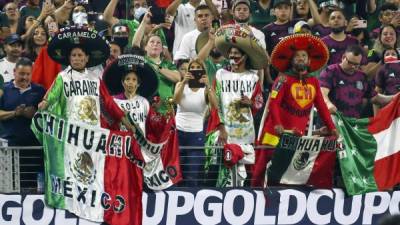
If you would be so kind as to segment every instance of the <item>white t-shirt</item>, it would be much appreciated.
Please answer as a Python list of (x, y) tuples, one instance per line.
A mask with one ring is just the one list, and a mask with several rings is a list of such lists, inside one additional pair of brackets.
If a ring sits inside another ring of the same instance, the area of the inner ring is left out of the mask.
[[(125, 111), (130, 112), (128, 114), (131, 120), (138, 124), (141, 129), (145, 135), (145, 124), (148, 113), (150, 108), (149, 103), (146, 98), (142, 97), (143, 96), (136, 95), (134, 98), (130, 99), (119, 99), (115, 97), (114, 96), (114, 100), (121, 109)], [(123, 129), (127, 129), (124, 126)]]
[(201, 33), (198, 29), (196, 29), (184, 35), (182, 39), (181, 43), (178, 50), (174, 55), (174, 60), (185, 59), (193, 59), (197, 57), (197, 54), (195, 46), (196, 46), (196, 41), (198, 37)]
[(175, 54), (178, 49), (184, 35), (189, 32), (197, 28), (194, 20), (195, 16), (195, 9), (189, 2), (185, 4), (180, 4), (177, 9), (177, 12), (175, 18), (175, 30), (174, 35), (175, 33), (175, 38), (173, 48), (173, 54)]
[(177, 104), (176, 123), (178, 131), (179, 130), (187, 132), (199, 132), (203, 131), (204, 115), (206, 111), (207, 107), (205, 96), (205, 88), (201, 88), (196, 91), (192, 91), (187, 84), (184, 87), (182, 99), (181, 99), (179, 104)]
[(3, 77), (4, 81), (4, 82), (8, 82), (14, 79), (14, 71), (16, 63), (10, 62), (8, 61), (6, 57), (5, 57), (1, 59), (0, 60), (0, 75)]

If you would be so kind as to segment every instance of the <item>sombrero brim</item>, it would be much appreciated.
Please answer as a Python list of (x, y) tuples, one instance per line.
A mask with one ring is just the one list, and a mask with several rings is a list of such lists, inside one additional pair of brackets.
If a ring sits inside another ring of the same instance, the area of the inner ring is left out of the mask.
[(209, 31), (207, 30), (202, 32), (201, 32), (199, 36), (197, 37), (195, 45), (196, 53), (199, 54), (200, 50), (205, 46), (209, 39)]
[[(63, 65), (69, 65), (69, 55), (71, 50), (75, 47), (79, 47), (85, 50), (89, 55), (89, 60), (86, 66), (91, 67), (101, 64), (107, 60), (110, 54), (110, 48), (108, 43), (105, 37), (101, 36), (96, 32), (84, 28), (78, 27), (66, 27), (54, 36), (49, 42), (47, 51), (50, 57), (55, 61)], [(76, 35), (79, 33), (85, 35)]]
[(216, 47), (225, 58), (228, 58), (229, 51), (232, 47), (236, 47), (240, 49), (246, 53), (250, 59), (250, 63), (253, 69), (260, 69), (264, 68), (267, 64), (267, 56), (266, 51), (258, 42), (252, 31), (241, 26), (235, 25), (228, 25), (220, 28), (216, 33), (215, 43)]
[[(107, 66), (103, 74), (103, 80), (105, 84), (111, 95), (116, 95), (125, 91), (122, 85), (122, 77), (130, 71), (126, 67), (118, 65), (118, 59), (115, 59), (112, 63)], [(156, 74), (152, 68), (146, 62), (143, 67), (141, 66), (136, 66), (136, 73), (139, 78), (141, 82), (138, 88), (137, 93), (143, 97), (148, 98), (154, 95), (158, 88), (158, 79)]]
[(307, 51), (310, 62), (309, 68), (309, 72), (313, 72), (318, 70), (325, 66), (328, 61), (329, 57), (329, 52), (327, 47), (321, 39), (315, 36), (308, 34), (295, 34), (290, 36), (283, 38), (275, 47), (271, 55), (271, 63), (278, 71), (283, 72), (287, 71), (289, 69), (292, 59), (294, 55), (295, 51), (303, 50)]

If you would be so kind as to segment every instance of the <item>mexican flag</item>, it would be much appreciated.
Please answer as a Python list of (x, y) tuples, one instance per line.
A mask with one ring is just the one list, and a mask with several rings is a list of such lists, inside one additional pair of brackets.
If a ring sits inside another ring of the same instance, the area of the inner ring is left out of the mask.
[(45, 201), (48, 206), (67, 210), (83, 218), (97, 222), (105, 222), (111, 225), (142, 224), (142, 186), (143, 180), (141, 170), (128, 158), (140, 158), (140, 148), (129, 132), (113, 131), (71, 120), (43, 111), (35, 114), (31, 127), (37, 137), (43, 145), (45, 162)]
[(379, 112), (375, 117), (361, 119), (347, 118), (338, 113), (336, 123), (341, 135), (342, 148), (338, 153), (339, 161), (344, 183), (348, 194), (355, 195), (380, 190), (392, 189), (395, 185), (400, 183), (400, 96), (398, 95), (392, 102), (382, 109)]
[(143, 168), (143, 172), (144, 182), (146, 183), (147, 187), (153, 190), (162, 190), (172, 186), (182, 180), (182, 175), (180, 166), (179, 149), (178, 139), (174, 116), (169, 114), (164, 115), (151, 108), (146, 118), (146, 135), (143, 134), (140, 128), (137, 124), (133, 123), (136, 127), (136, 138), (140, 148), (141, 156), (137, 158), (142, 158), (144, 163)]
[(274, 184), (308, 185), (320, 188), (332, 188), (333, 182), (333, 177), (336, 155), (336, 140), (331, 138), (317, 137), (300, 137), (289, 134), (284, 134), (281, 137), (278, 145), (274, 152), (272, 159), (267, 165), (267, 170), (265, 178), (266, 182)]

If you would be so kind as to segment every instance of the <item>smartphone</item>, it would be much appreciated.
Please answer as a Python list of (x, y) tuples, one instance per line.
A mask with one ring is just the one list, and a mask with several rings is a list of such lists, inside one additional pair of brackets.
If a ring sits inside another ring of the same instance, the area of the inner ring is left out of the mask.
[(58, 29), (58, 25), (57, 22), (53, 22), (55, 21), (48, 23), (48, 30), (52, 37), (55, 33), (57, 33)]
[(220, 21), (218, 19), (214, 19), (212, 22), (212, 28), (214, 28), (216, 30), (220, 28)]
[(205, 85), (204, 83), (200, 83), (200, 81), (199, 81), (201, 78), (205, 73), (205, 71), (203, 70), (190, 70), (189, 72), (193, 75), (194, 79), (190, 79), (188, 84), (190, 88), (201, 88), (205, 87)]
[(355, 27), (353, 28), (367, 28), (367, 21), (365, 20), (357, 20), (357, 23)]

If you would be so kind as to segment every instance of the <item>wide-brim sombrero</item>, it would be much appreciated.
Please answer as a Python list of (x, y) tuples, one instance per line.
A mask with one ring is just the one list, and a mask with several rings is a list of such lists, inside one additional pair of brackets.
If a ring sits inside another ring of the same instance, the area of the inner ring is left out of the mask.
[(209, 31), (207, 30), (202, 32), (201, 32), (197, 38), (196, 40), (195, 47), (195, 48), (197, 55), (204, 46), (205, 46), (209, 39)]
[(215, 43), (216, 47), (221, 54), (228, 58), (229, 51), (232, 47), (236, 47), (240, 49), (245, 52), (249, 56), (250, 64), (253, 69), (260, 69), (264, 68), (267, 64), (267, 54), (265, 49), (263, 49), (261, 45), (248, 26), (234, 25), (229, 25), (223, 26), (219, 28), (215, 34)]
[(110, 49), (108, 41), (95, 30), (89, 28), (85, 26), (71, 26), (62, 28), (50, 39), (47, 50), (50, 57), (55, 61), (63, 65), (69, 65), (69, 55), (71, 50), (76, 47), (79, 47), (83, 49), (87, 52), (89, 56), (89, 60), (86, 66), (91, 67), (101, 64), (107, 60), (110, 54)]
[(144, 57), (140, 55), (126, 54), (120, 56), (107, 66), (103, 74), (103, 80), (111, 95), (116, 95), (125, 91), (122, 85), (122, 77), (131, 71), (134, 71), (137, 75), (140, 81), (140, 85), (137, 90), (137, 94), (138, 94), (146, 98), (153, 96), (156, 92), (158, 88), (158, 79), (156, 74), (152, 68), (144, 61)]
[(328, 61), (329, 57), (329, 52), (327, 47), (321, 39), (317, 37), (310, 34), (294, 34), (284, 38), (275, 46), (273, 51), (271, 55), (271, 60), (272, 66), (282, 73), (288, 70), (290, 66), (295, 52), (299, 50), (304, 50), (308, 52), (308, 56), (310, 61), (308, 72), (313, 72), (318, 70), (325, 66)]

